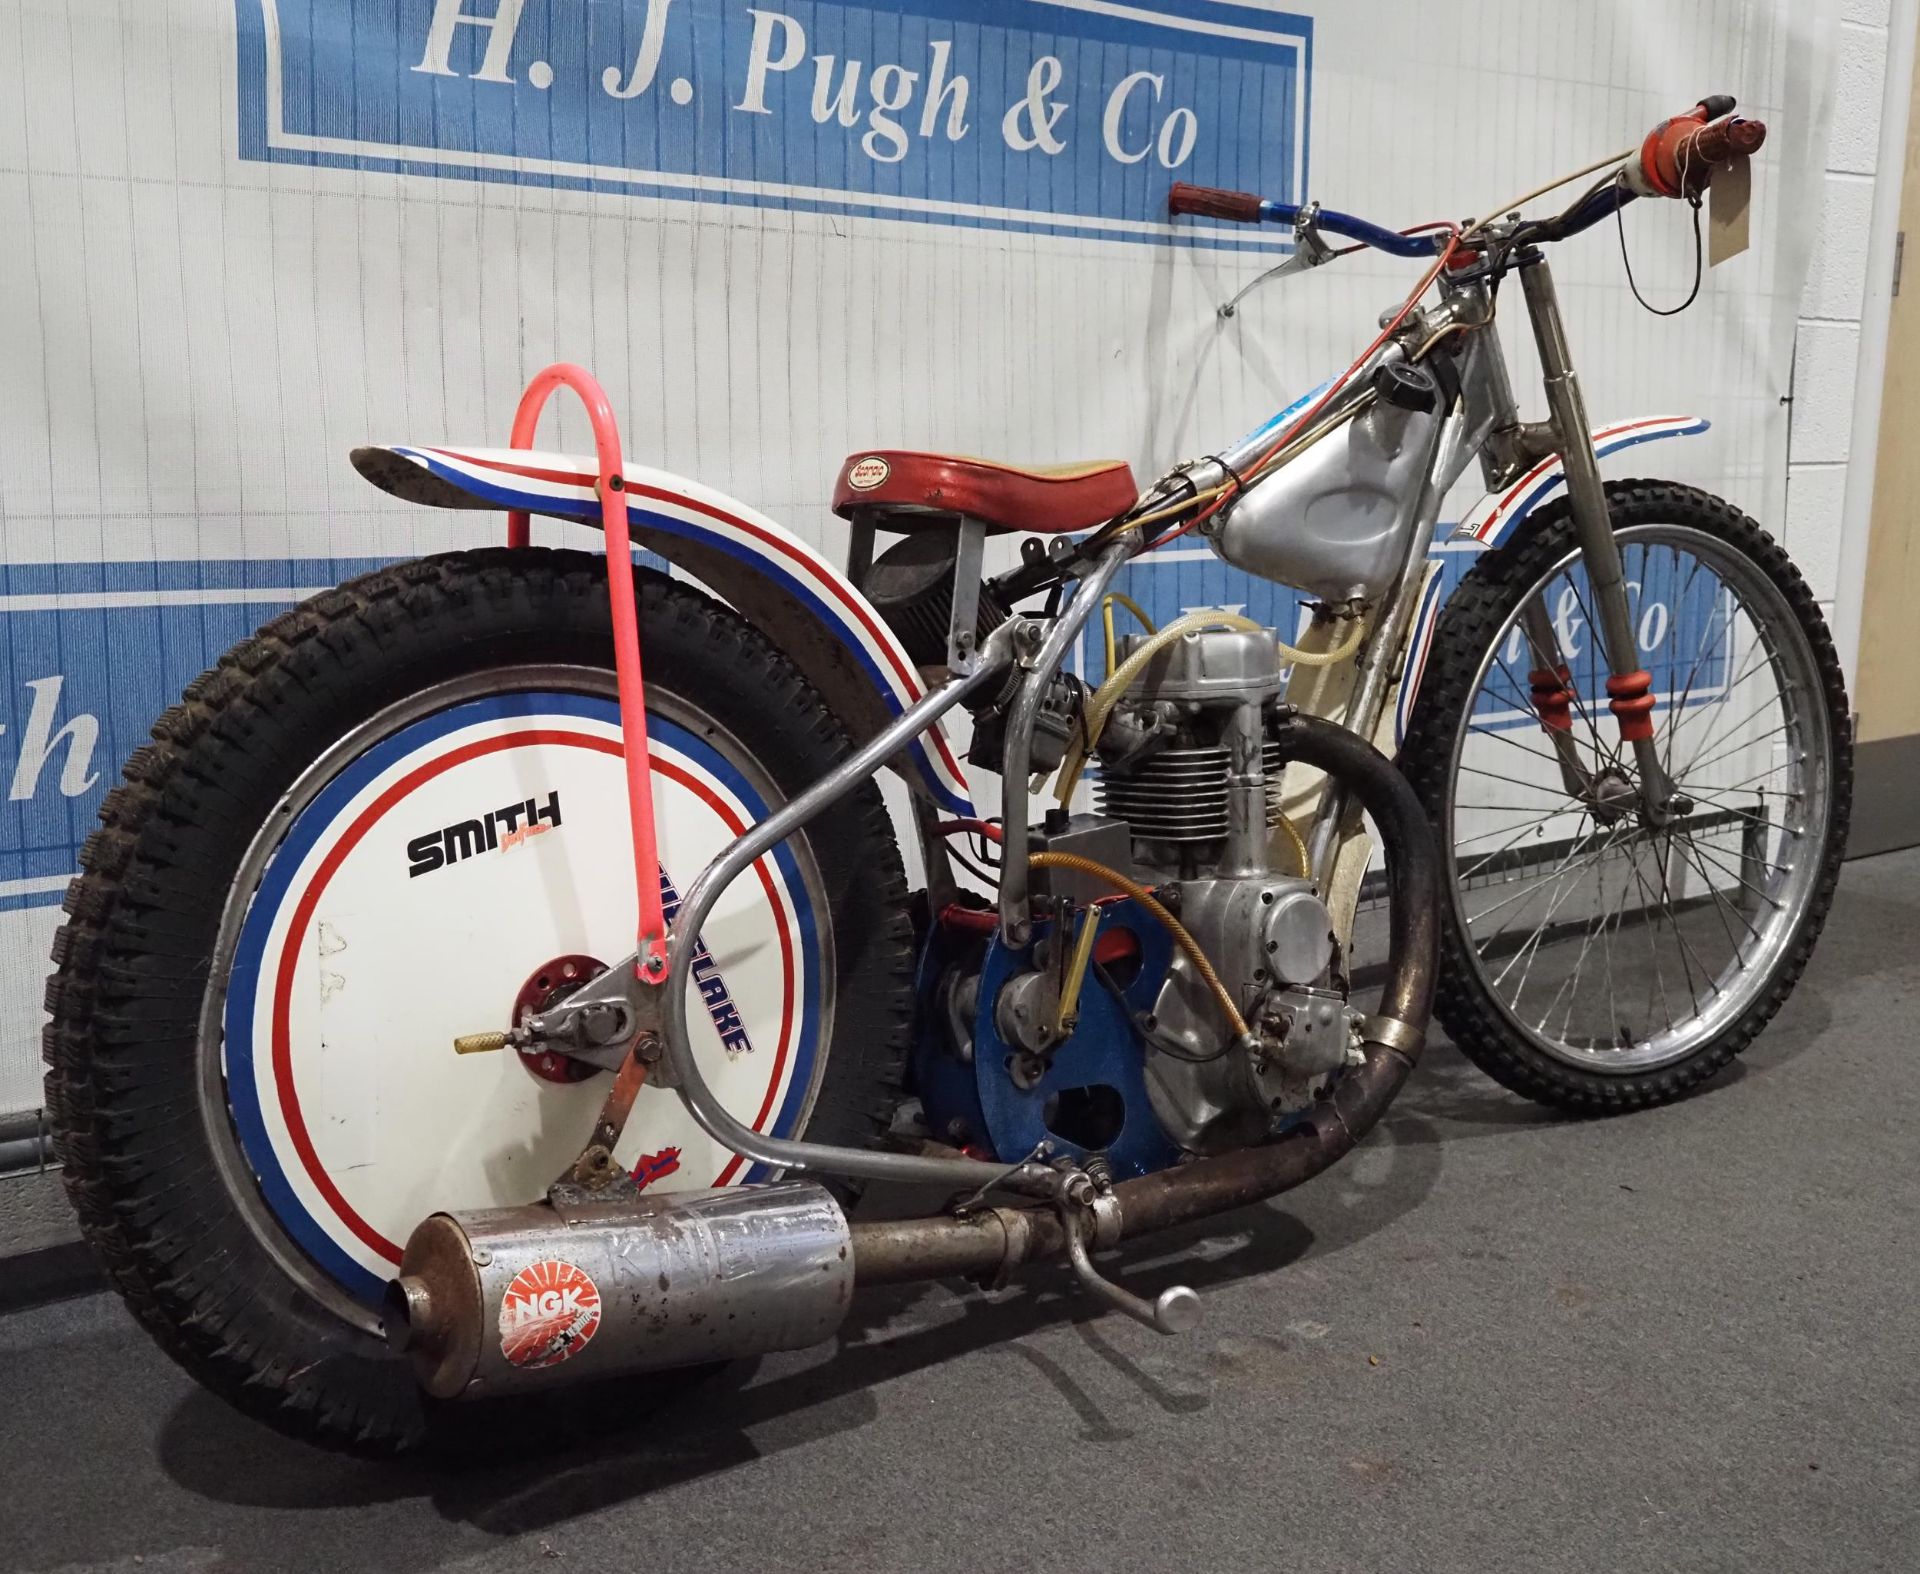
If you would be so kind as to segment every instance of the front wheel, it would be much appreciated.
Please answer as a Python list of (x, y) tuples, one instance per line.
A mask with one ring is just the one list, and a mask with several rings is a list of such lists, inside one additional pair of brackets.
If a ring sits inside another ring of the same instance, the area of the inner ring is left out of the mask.
[(1465, 1054), (1506, 1086), (1542, 1103), (1594, 1114), (1667, 1103), (1711, 1076), (1750, 1043), (1793, 990), (1825, 920), (1843, 855), (1851, 792), (1851, 746), (1843, 674), (1811, 591), (1778, 544), (1730, 504), (1690, 487), (1634, 480), (1606, 486), (1641, 666), (1653, 675), (1655, 742), (1675, 795), (1663, 822), (1642, 813), (1636, 762), (1609, 712), (1597, 610), (1564, 497), (1474, 566), (1442, 613), (1401, 762), (1434, 819), (1449, 873), (1438, 1017)]
[[(423, 1437), (428, 1416), (409, 1369), (382, 1341), (377, 1308), (411, 1229), (432, 1211), (532, 1203), (583, 1148), (611, 1078), (559, 1056), (455, 1055), (454, 1037), (502, 1028), (631, 950), (636, 900), (603, 558), (525, 548), (465, 553), (395, 566), (325, 594), (273, 622), (196, 682), (130, 761), (83, 853), (49, 983), (48, 1097), (69, 1192), (116, 1285), (157, 1340), (199, 1379), (249, 1411), (312, 1440), (398, 1450)], [(704, 927), (689, 993), (696, 1054), (721, 1101), (759, 1131), (856, 1144), (873, 1137), (904, 1051), (912, 956), (901, 861), (877, 790), (868, 783), (735, 880)], [(639, 601), (663, 893), (671, 901), (730, 839), (817, 780), (845, 752), (845, 738), (787, 660), (733, 613), (691, 588), (642, 574)], [(616, 1155), (643, 1185), (706, 1187), (760, 1178), (698, 1129), (672, 1092), (643, 1088)]]

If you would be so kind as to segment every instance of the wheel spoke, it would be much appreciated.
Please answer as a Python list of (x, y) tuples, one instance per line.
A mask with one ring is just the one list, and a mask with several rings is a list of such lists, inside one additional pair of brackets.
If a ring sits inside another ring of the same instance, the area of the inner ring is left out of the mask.
[(1558, 768), (1559, 760), (1557, 755), (1528, 747), (1510, 735), (1507, 731), (1490, 727), (1482, 727), (1472, 732), (1475, 737), (1504, 743), (1532, 757)]
[[(1500, 911), (1513, 902), (1536, 892), (1539, 888), (1537, 881), (1525, 885), (1522, 890), (1511, 894), (1468, 921), (1469, 931), (1473, 925), (1483, 921), (1494, 913)], [(1509, 919), (1506, 925), (1489, 937), (1486, 944), (1491, 944), (1493, 940), (1498, 939), (1511, 925), (1514, 919)], [(1591, 865), (1594, 855), (1590, 855), (1578, 865), (1572, 866), (1572, 873)], [(1564, 860), (1556, 870), (1556, 874), (1568, 870)], [(1589, 832), (1581, 841), (1582, 846), (1591, 839), (1593, 833)], [(1597, 826), (1593, 829), (1598, 830)]]
[[(1663, 768), (1671, 778), (1672, 749), (1687, 710), (1696, 677), (1707, 646), (1713, 636), (1715, 620), (1713, 615), (1708, 616), (1699, 646), (1696, 650), (1679, 700), (1670, 706), (1666, 746), (1662, 759)], [(1684, 605), (1686, 596), (1701, 565), (1697, 558), (1683, 590), (1673, 601), (1674, 608)], [(1679, 619), (1676, 611), (1670, 618), (1669, 641), (1677, 631)], [(1720, 597), (1715, 599), (1717, 612)]]
[(1512, 832), (1507, 841), (1479, 861), (1474, 867), (1459, 876), (1463, 881), (1469, 879), (1488, 860), (1508, 851), (1530, 831), (1536, 829), (1551, 820), (1574, 810), (1570, 807), (1558, 807), (1545, 814), (1524, 823), (1516, 829), (1506, 826), (1474, 836), (1455, 840), (1455, 850), (1469, 846), (1478, 841)]
[[(1642, 926), (1647, 934), (1653, 979), (1657, 983), (1663, 1010), (1669, 1031), (1674, 1025), (1672, 1007), (1667, 992), (1664, 970), (1660, 967), (1660, 951), (1657, 941), (1658, 922), (1649, 922)], [(1651, 910), (1658, 901), (1642, 873), (1636, 847), (1630, 842), (1626, 848), (1635, 883), (1646, 900), (1646, 907)], [(1649, 999), (1651, 1004), (1652, 988), (1650, 984)]]
[(1691, 763), (1682, 774), (1682, 780), (1696, 770), (1705, 770), (1711, 765), (1764, 742), (1789, 730), (1793, 723), (1789, 720), (1761, 735), (1730, 745), (1710, 759)]
[(1519, 778), (1471, 766), (1461, 765), (1460, 770), (1476, 775), (1483, 776), (1527, 790), (1537, 791), (1558, 797), (1565, 797), (1564, 785), (1557, 784), (1551, 788)]
[[(1593, 636), (1588, 643), (1588, 673), (1590, 690), (1597, 694), (1601, 688), (1600, 676), (1595, 669), (1597, 660), (1601, 652), (1601, 637), (1600, 624), (1593, 616), (1576, 582), (1569, 576), (1569, 586)], [(1617, 764), (1622, 756), (1623, 740), (1616, 739), (1612, 747), (1603, 742), (1597, 724), (1580, 701), (1576, 692), (1575, 704), (1579, 708), (1593, 738), (1596, 754), (1610, 764)]]
[[(1609, 914), (1604, 901), (1604, 854), (1612, 849), (1622, 833), (1617, 830), (1610, 834), (1608, 841), (1602, 848), (1601, 874), (1597, 878), (1596, 918), (1587, 926), (1572, 972), (1549, 1002), (1537, 1026), (1542, 1029), (1563, 994), (1568, 994), (1568, 1016), (1577, 1000), (1579, 979), (1597, 931), (1604, 928)], [(1524, 988), (1524, 977), (1520, 991), (1516, 991), (1515, 1004)], [(1566, 1019), (1562, 1019), (1562, 1036), (1566, 1032)]]
[[(1725, 864), (1710, 849), (1701, 847), (1688, 836), (1688, 845), (1700, 856), (1709, 859), (1718, 870), (1732, 878), (1762, 901), (1777, 911), (1782, 906), (1774, 897), (1756, 887), (1735, 869)], [(1780, 868), (1787, 866), (1770, 866)]]
[(1745, 915), (1728, 903), (1715, 884), (1697, 849), (1684, 835), (1680, 840), (1687, 842), (1683, 852), (1706, 883), (1708, 891), (1720, 913), (1720, 922), (1727, 935), (1729, 945), (1738, 960), (1741, 955), (1741, 944), (1726, 926), (1725, 913), (1731, 910), (1756, 940), (1762, 937)]
[[(1569, 891), (1576, 887), (1568, 885), (1567, 859), (1563, 859), (1560, 869), (1553, 878), (1552, 890), (1556, 893), (1540, 923), (1493, 981), (1496, 987), (1502, 982), (1520, 957), (1533, 951), (1563, 904)], [(1596, 825), (1588, 835), (1569, 852), (1568, 859), (1597, 834), (1601, 828)], [(1527, 974), (1531, 969), (1531, 961), (1523, 972), (1520, 988), (1515, 994), (1515, 1004), (1524, 988)], [(1606, 844), (1599, 849), (1596, 857), (1604, 856)]]
[[(1568, 687), (1572, 708), (1578, 712), (1592, 740), (1596, 758), (1604, 760), (1609, 758), (1607, 749), (1601, 738), (1599, 731), (1579, 692), (1579, 685), (1570, 683)], [(1522, 621), (1520, 626), (1523, 637), (1534, 656), (1536, 667), (1543, 670), (1558, 671), (1557, 650), (1542, 652), (1531, 634)], [(1579, 590), (1569, 577), (1568, 584), (1578, 599)], [(1589, 641), (1589, 666), (1594, 642)], [(1502, 668), (1507, 671), (1503, 655)], [(1544, 613), (1544, 596), (1541, 607)]]

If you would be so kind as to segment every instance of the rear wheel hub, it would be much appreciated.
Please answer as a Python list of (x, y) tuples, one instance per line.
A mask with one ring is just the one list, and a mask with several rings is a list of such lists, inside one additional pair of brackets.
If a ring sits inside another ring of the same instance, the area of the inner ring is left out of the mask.
[[(523, 1026), (530, 1017), (544, 1011), (605, 970), (605, 964), (590, 955), (566, 953), (543, 964), (530, 975), (517, 994), (511, 1019), (515, 1028)], [(562, 1084), (582, 1081), (596, 1074), (600, 1068), (553, 1050), (522, 1048), (518, 1051), (523, 1066), (538, 1079)]]

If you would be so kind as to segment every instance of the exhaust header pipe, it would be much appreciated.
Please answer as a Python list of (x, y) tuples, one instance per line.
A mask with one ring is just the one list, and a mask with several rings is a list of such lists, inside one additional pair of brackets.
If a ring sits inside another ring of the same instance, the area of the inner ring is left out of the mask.
[(409, 1356), (420, 1384), (439, 1399), (477, 1398), (805, 1347), (829, 1339), (845, 1317), (855, 1270), (847, 1219), (835, 1200), (818, 1183), (791, 1181), (765, 1186), (601, 1200), (563, 1194), (530, 1207), (430, 1216), (412, 1233), (382, 1314), (389, 1345)]

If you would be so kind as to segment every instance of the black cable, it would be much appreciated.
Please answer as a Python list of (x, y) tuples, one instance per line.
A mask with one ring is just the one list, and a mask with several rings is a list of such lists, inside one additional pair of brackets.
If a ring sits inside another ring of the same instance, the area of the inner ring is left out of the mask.
[(1664, 309), (1652, 306), (1641, 294), (1634, 279), (1626, 243), (1621, 208), (1615, 208), (1616, 224), (1623, 264), (1630, 288), (1637, 302), (1649, 313), (1662, 317), (1677, 315), (1692, 305), (1700, 290), (1703, 274), (1703, 246), (1700, 215), (1701, 201), (1697, 195), (1686, 198), (1693, 211), (1693, 230), (1695, 245), (1695, 275), (1692, 287), (1687, 297), (1676, 307)]
[(988, 873), (977, 867), (955, 848), (949, 845), (946, 850), (949, 857), (975, 878), (988, 887), (997, 889), (999, 884), (997, 875)]
[[(1207, 1054), (1195, 1055), (1174, 1047), (1166, 1038), (1141, 1028), (1142, 1033), (1149, 1038), (1154, 1048), (1172, 1059), (1189, 1064), (1207, 1064), (1222, 1058), (1234, 1048), (1234, 1043), (1230, 1040), (1222, 1044), (1220, 1048)], [(1097, 978), (1112, 995), (1130, 1021), (1134, 1020), (1135, 1014), (1124, 993), (1102, 963), (1095, 958), (1090, 964)]]

